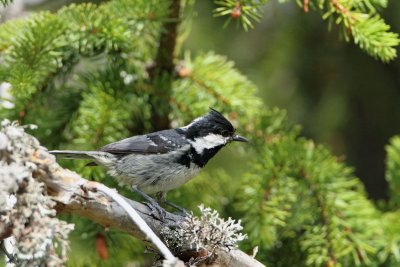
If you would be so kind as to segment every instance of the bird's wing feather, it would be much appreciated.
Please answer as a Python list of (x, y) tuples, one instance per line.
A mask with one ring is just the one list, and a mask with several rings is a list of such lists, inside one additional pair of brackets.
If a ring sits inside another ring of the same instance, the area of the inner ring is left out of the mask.
[(149, 134), (131, 137), (114, 143), (109, 144), (99, 149), (101, 151), (120, 155), (133, 153), (144, 154), (162, 154), (174, 150), (181, 148), (183, 146), (188, 144), (185, 138), (181, 135), (175, 130), (166, 130)]

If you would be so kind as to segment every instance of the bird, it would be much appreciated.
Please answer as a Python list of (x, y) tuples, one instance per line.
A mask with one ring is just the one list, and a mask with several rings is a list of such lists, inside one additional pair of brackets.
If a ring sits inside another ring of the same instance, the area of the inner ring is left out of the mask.
[(108, 174), (116, 179), (120, 186), (127, 186), (147, 200), (151, 209), (156, 210), (162, 218), (165, 214), (165, 210), (149, 195), (155, 195), (159, 202), (163, 202), (178, 209), (181, 207), (166, 201), (166, 192), (181, 186), (197, 175), (208, 162), (212, 158), (225, 146), (233, 141), (248, 142), (248, 139), (240, 135), (236, 134), (236, 130), (228, 119), (211, 107), (209, 113), (195, 119), (187, 125), (179, 128), (169, 129), (131, 137), (106, 145), (94, 151), (64, 150), (53, 150), (48, 152), (58, 157), (73, 159), (89, 159), (93, 161), (88, 166), (100, 165), (106, 168)]

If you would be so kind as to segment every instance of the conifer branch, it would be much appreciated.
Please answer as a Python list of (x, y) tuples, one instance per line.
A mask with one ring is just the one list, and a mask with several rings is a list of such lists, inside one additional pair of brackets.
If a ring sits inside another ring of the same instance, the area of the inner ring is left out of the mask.
[[(222, 111), (235, 110), (236, 113), (241, 114), (240, 118), (243, 125), (252, 124), (251, 113), (261, 107), (261, 102), (252, 95), (255, 91), (255, 86), (234, 67), (234, 63), (223, 56), (212, 53), (201, 54), (192, 59), (188, 54), (178, 67), (178, 72), (179, 78), (174, 81), (172, 96), (173, 105), (179, 112), (172, 118), (182, 120), (182, 123), (187, 122), (195, 116), (200, 116), (206, 108), (207, 110), (210, 106), (221, 109)], [(249, 106), (253, 108), (244, 108)], [(186, 112), (190, 109), (190, 113)]]
[(400, 136), (396, 136), (391, 139), (389, 145), (386, 146), (386, 151), (387, 155), (386, 160), (386, 170), (385, 177), (389, 185), (391, 208), (399, 208), (400, 206), (400, 148)]
[(327, 246), (327, 254), (329, 257), (329, 262), (326, 263), (327, 266), (335, 266), (337, 262), (337, 261), (334, 250), (332, 238), (330, 218), (328, 213), (327, 215), (327, 210), (326, 204), (324, 200), (324, 195), (318, 190), (317, 186), (318, 185), (313, 183), (308, 174), (307, 174), (303, 169), (302, 174), (309, 186), (317, 204), (318, 210), (319, 208), (320, 217), (322, 225), (326, 228), (326, 231), (324, 236)]
[(215, 88), (209, 86), (201, 80), (197, 78), (193, 75), (189, 75), (188, 78), (196, 84), (201, 88), (202, 88), (214, 98), (224, 105), (230, 105), (230, 101), (221, 94), (215, 90)]
[[(390, 26), (386, 24), (377, 12), (376, 7), (386, 7), (388, 1), (372, 0), (352, 1), (342, 0), (298, 0), (297, 3), (301, 6), (305, 13), (309, 12), (310, 7), (319, 9), (323, 12), (322, 19), (329, 19), (330, 24), (334, 23), (339, 24), (343, 27), (343, 35), (348, 42), (352, 37), (355, 42), (360, 48), (373, 57), (385, 62), (393, 60), (397, 55), (395, 47), (400, 44), (400, 38), (398, 34), (390, 31)], [(248, 0), (237, 1), (233, 0), (214, 0), (218, 6), (215, 10), (215, 16), (229, 16), (225, 25), (229, 24), (233, 20), (240, 22), (245, 30), (253, 27), (253, 21), (260, 21), (262, 11), (261, 6), (267, 3), (267, 0), (262, 0), (258, 1)]]
[(346, 14), (349, 12), (338, 0), (330, 0), (332, 4), (335, 8), (335, 9), (341, 13)]
[(328, 215), (326, 210), (326, 206), (324, 202), (323, 197), (317, 190), (314, 185), (311, 188), (315, 198), (320, 211), (320, 215), (322, 222), (322, 224), (326, 227), (326, 231), (325, 238), (326, 238), (328, 254), (330, 258), (330, 262), (336, 264), (337, 261), (334, 253), (331, 230), (330, 221), (329, 215)]

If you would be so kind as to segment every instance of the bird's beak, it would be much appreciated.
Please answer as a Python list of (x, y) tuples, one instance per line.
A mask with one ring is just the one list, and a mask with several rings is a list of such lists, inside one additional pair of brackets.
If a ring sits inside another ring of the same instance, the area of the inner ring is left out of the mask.
[(231, 140), (234, 141), (244, 142), (248, 142), (250, 141), (246, 138), (242, 136), (236, 134), (234, 135), (233, 135)]

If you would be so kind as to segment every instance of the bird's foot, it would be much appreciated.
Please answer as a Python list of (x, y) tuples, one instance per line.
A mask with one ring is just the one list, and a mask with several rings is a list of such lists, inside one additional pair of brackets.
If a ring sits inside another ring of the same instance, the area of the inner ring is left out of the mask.
[(190, 213), (185, 209), (173, 203), (166, 200), (166, 193), (164, 192), (158, 192), (156, 195), (156, 200), (157, 198), (158, 202), (169, 206), (176, 210), (178, 210), (180, 214), (179, 215), (186, 217), (190, 215)]
[(192, 214), (190, 213), (185, 209), (173, 203), (168, 201), (166, 201), (162, 202), (169, 206), (175, 209), (180, 212), (182, 216), (186, 217)]
[(150, 209), (151, 213), (150, 215), (155, 218), (161, 221), (165, 221), (164, 220), (166, 216), (166, 212), (165, 209), (160, 206), (157, 202), (153, 200), (154, 201), (150, 201), (144, 202), (142, 203), (144, 204)]
[(150, 215), (155, 218), (161, 220), (159, 221), (164, 221), (164, 220), (166, 216), (166, 211), (158, 204), (156, 200), (155, 200), (151, 197), (137, 188), (138, 187), (134, 186), (133, 185), (132, 190), (137, 193), (141, 196), (146, 200), (146, 202), (142, 202), (151, 210), (151, 214)]

